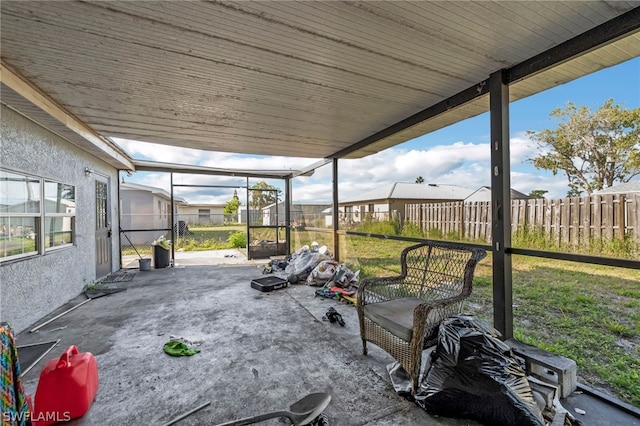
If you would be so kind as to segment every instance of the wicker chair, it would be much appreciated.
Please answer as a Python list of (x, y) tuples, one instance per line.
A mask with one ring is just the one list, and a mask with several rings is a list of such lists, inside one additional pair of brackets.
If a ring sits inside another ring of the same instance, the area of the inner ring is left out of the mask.
[(366, 279), (360, 283), (357, 294), (357, 307), (364, 355), (367, 355), (367, 341), (375, 344), (395, 358), (409, 374), (412, 380), (412, 394), (417, 390), (423, 349), (436, 343), (439, 324), (448, 316), (460, 313), (463, 301), (471, 294), (473, 276), (476, 264), (486, 256), (486, 251), (450, 243), (431, 242), (408, 247), (401, 252), (402, 275), (398, 276)]

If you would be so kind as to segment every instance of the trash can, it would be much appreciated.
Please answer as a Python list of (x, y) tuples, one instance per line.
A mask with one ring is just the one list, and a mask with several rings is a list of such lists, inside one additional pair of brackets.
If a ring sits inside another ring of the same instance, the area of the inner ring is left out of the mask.
[(170, 263), (170, 251), (158, 245), (153, 245), (153, 252), (154, 268), (156, 269), (169, 267)]

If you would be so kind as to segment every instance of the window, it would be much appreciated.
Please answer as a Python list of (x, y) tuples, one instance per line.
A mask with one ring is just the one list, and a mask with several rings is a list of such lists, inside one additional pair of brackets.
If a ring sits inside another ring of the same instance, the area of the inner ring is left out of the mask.
[(44, 186), (44, 247), (45, 251), (50, 249), (73, 244), (74, 240), (75, 212), (75, 186), (49, 181), (45, 181)]
[(74, 244), (75, 206), (75, 186), (44, 180), (40, 178), (20, 173), (0, 169), (0, 260), (5, 261), (39, 254), (49, 250)]
[(29, 255), (37, 254), (39, 249), (40, 233), (40, 220), (41, 216), (40, 205), (40, 179), (29, 176), (0, 170), (0, 256), (3, 260), (16, 258)]
[(345, 221), (349, 222), (353, 221), (353, 206), (345, 206)]

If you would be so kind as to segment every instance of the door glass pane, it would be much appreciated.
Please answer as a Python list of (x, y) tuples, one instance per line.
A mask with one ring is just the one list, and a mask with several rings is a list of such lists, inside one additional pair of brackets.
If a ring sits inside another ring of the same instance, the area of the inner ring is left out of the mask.
[(106, 183), (96, 181), (96, 229), (103, 229), (107, 227), (107, 187)]

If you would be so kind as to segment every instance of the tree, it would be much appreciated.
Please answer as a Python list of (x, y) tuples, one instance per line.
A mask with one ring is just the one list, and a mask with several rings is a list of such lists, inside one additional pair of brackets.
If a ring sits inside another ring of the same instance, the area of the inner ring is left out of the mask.
[(544, 198), (544, 194), (545, 194), (549, 191), (545, 190), (538, 189), (536, 190), (532, 190), (528, 195), (529, 197), (539, 199)]
[(415, 182), (415, 183), (420, 184), (424, 183), (424, 178), (422, 176), (418, 176), (418, 177)]
[(226, 203), (223, 212), (226, 218), (233, 222), (233, 218), (236, 218), (241, 203), (237, 195), (237, 191), (235, 189), (232, 199)]
[(626, 109), (619, 105), (615, 105), (613, 99), (609, 99), (600, 108), (593, 112), (586, 106), (577, 106), (571, 101), (566, 108), (553, 110), (549, 115), (561, 121), (556, 129), (545, 129), (539, 132), (527, 131), (528, 134), (538, 145), (542, 153), (530, 160), (537, 169), (551, 170), (555, 176), (560, 171), (564, 172), (568, 178), (571, 196), (583, 193), (591, 194), (595, 191), (612, 186), (616, 182), (627, 182), (640, 173), (640, 108)]
[(264, 181), (261, 181), (250, 187), (249, 188), (250, 201), (249, 202), (250, 207), (254, 209), (259, 210), (268, 205), (278, 202), (281, 190), (268, 184)]

